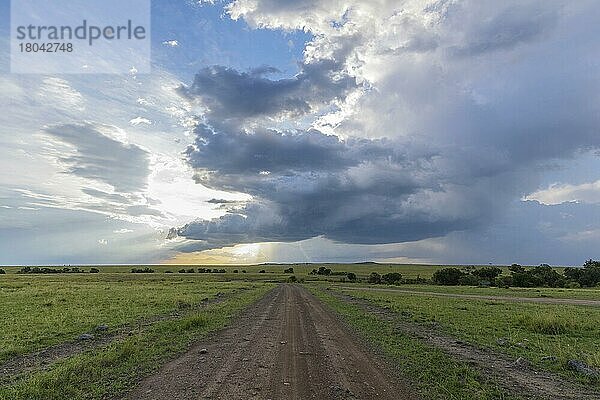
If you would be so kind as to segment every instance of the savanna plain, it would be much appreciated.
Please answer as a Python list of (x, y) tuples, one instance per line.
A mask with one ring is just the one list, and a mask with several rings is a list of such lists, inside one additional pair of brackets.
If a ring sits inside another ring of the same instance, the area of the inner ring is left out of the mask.
[(600, 288), (594, 280), (597, 266), (591, 259), (581, 268), (502, 266), (453, 266), (362, 263), (358, 264), (272, 264), (229, 266), (192, 266), (4, 267), (0, 272), (0, 399), (288, 399), (600, 399)]

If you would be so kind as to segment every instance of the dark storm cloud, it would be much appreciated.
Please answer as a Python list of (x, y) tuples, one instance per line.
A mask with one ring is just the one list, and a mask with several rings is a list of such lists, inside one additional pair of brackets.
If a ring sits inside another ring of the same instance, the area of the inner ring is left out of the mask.
[[(395, 27), (407, 34), (398, 42), (385, 25), (372, 28), (381, 31), (369, 41), (357, 34), (322, 41), (324, 49), (334, 48), (334, 60), (305, 65), (294, 79), (270, 80), (264, 76), (269, 70), (245, 73), (221, 67), (202, 70), (190, 87), (182, 90), (188, 97), (201, 99), (210, 109), (196, 131), (196, 143), (185, 152), (189, 162), (197, 171), (196, 180), (209, 188), (248, 193), (253, 199), (243, 207), (231, 208), (226, 216), (210, 221), (196, 221), (178, 229), (178, 234), (194, 241), (185, 250), (202, 249), (260, 241), (292, 241), (319, 236), (345, 243), (377, 244), (413, 241), (443, 236), (453, 232), (473, 232), (483, 229), (506, 211), (507, 205), (531, 191), (548, 163), (600, 146), (600, 115), (595, 57), (585, 32), (598, 17), (598, 13), (579, 16), (579, 25), (570, 20), (568, 29), (559, 30), (560, 7), (553, 3), (531, 1), (518, 7), (513, 4), (473, 2), (461, 3), (442, 2), (439, 25), (432, 26), (412, 19), (400, 20)], [(357, 83), (342, 71), (354, 47), (374, 57), (397, 57), (370, 66), (382, 74), (374, 90), (366, 92), (357, 105), (355, 113), (336, 128), (346, 138), (330, 137), (315, 129), (301, 130), (270, 129), (253, 118), (304, 114), (320, 103), (331, 105), (331, 99), (345, 96)], [(283, 14), (287, 6), (280, 5), (281, 18), (294, 26), (294, 13)], [(269, 2), (259, 1), (259, 9), (268, 14), (271, 8), (260, 8)], [(389, 139), (356, 139), (356, 135)], [(355, 14), (357, 27), (362, 14)]]
[(105, 126), (99, 127), (89, 123), (82, 124), (65, 124), (52, 126), (45, 129), (46, 132), (64, 142), (74, 146), (77, 151), (72, 155), (61, 157), (60, 160), (69, 166), (67, 172), (84, 178), (96, 180), (113, 186), (115, 191), (124, 193), (142, 191), (146, 187), (149, 170), (148, 152), (135, 145), (131, 144), (125, 144), (110, 137), (101, 132), (102, 129), (112, 129)]
[(316, 130), (302, 131), (287, 131), (283, 132), (267, 129), (260, 129), (248, 134), (240, 130), (215, 132), (212, 128), (201, 123), (195, 130), (196, 136), (195, 145), (189, 148), (187, 152), (192, 166), (217, 171), (221, 174), (250, 173), (279, 173), (291, 170), (339, 170), (358, 163), (369, 156), (395, 156), (393, 150), (367, 140), (355, 140), (349, 143), (341, 142), (338, 137), (325, 135)]
[(342, 63), (334, 60), (324, 60), (311, 64), (303, 64), (301, 72), (293, 78), (274, 80), (264, 77), (265, 74), (277, 72), (276, 69), (264, 66), (248, 72), (242, 72), (222, 66), (214, 66), (205, 68), (196, 74), (193, 84), (188, 87), (181, 87), (180, 92), (189, 98), (200, 99), (203, 104), (209, 108), (209, 114), (214, 121), (225, 121), (231, 119), (239, 119), (266, 116), (275, 117), (283, 115), (290, 116), (296, 116), (308, 113), (313, 104), (331, 101), (335, 98), (344, 98), (350, 90), (356, 87), (356, 81), (347, 75), (337, 80), (332, 80), (330, 75), (340, 69)]
[(369, 244), (417, 240), (480, 224), (486, 217), (485, 207), (490, 203), (478, 202), (477, 206), (433, 216), (426, 205), (439, 197), (448, 202), (463, 205), (469, 201), (464, 198), (475, 196), (478, 179), (486, 180), (484, 176), (473, 177), (473, 187), (441, 188), (454, 172), (437, 163), (437, 154), (430, 149), (388, 140), (351, 139), (343, 141), (314, 130), (286, 132), (267, 130), (257, 133), (223, 132), (215, 133), (204, 124), (197, 128), (197, 142), (187, 153), (190, 164), (198, 170), (197, 181), (210, 188), (240, 191), (252, 195), (255, 199), (244, 207), (215, 220), (193, 222), (179, 229), (179, 235), (199, 241), (194, 249), (204, 249), (234, 244), (264, 241), (293, 241), (319, 236), (342, 242)]

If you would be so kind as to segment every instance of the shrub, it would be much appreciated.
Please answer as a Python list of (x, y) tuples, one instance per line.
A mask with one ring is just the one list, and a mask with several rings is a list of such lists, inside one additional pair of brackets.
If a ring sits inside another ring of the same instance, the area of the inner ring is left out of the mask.
[(6, 274), (6, 273), (4, 269), (0, 269), (0, 274)]
[(351, 272), (347, 274), (347, 277), (349, 281), (354, 282), (357, 280), (356, 274), (355, 274)]
[(134, 268), (131, 269), (131, 273), (152, 273), (156, 272), (152, 269), (148, 267), (146, 267), (142, 269)]
[(496, 267), (485, 267), (480, 269), (472, 271), (472, 275), (473, 275), (483, 280), (489, 281), (489, 282), (493, 283), (498, 276), (501, 275), (502, 271), (500, 268)]
[(496, 279), (496, 284), (498, 287), (507, 288), (511, 287), (513, 284), (513, 280), (511, 276), (501, 276)]
[(478, 277), (471, 274), (463, 274), (459, 279), (458, 284), (464, 286), (475, 286), (479, 285), (480, 281)]
[(99, 269), (95, 268), (91, 268), (89, 272), (92, 273), (98, 273), (100, 272)]
[(373, 272), (369, 275), (368, 280), (368, 282), (374, 284), (380, 284), (381, 282), (381, 277), (377, 272)]
[(509, 267), (509, 271), (516, 273), (520, 273), (525, 272), (525, 268), (518, 264), (513, 264)]
[(585, 286), (589, 287), (596, 286), (600, 281), (600, 261), (595, 261), (590, 259), (585, 262), (582, 268), (566, 268), (563, 273), (566, 278), (570, 280), (578, 282), (581, 286)]
[(293, 275), (288, 278), (288, 282), (292, 283), (297, 282), (297, 279), (295, 275)]
[(460, 278), (465, 275), (463, 272), (456, 268), (445, 268), (440, 270), (439, 270), (434, 273), (432, 278), (435, 283), (442, 285), (458, 285)]
[(285, 268), (284, 273), (288, 274), (292, 274), (294, 273), (294, 269), (291, 267), (286, 269)]
[(170, 270), (166, 270), (166, 271), (163, 272), (165, 273), (172, 273), (174, 272)]
[(382, 281), (387, 284), (398, 284), (402, 280), (402, 276), (400, 273), (394, 272), (392, 273), (388, 273), (383, 275), (381, 278)]
[(246, 270), (242, 270), (242, 273), (247, 273), (247, 271)]
[(566, 288), (573, 289), (581, 288), (581, 285), (577, 282), (570, 282), (565, 285)]
[(259, 273), (262, 274), (266, 273), (267, 272), (263, 269), (264, 270), (260, 270)]
[(513, 282), (513, 286), (518, 287), (532, 287), (536, 284), (532, 281), (531, 276), (529, 273), (524, 271), (525, 272), (513, 272), (511, 276)]
[(236, 269), (234, 269), (233, 272), (234, 273), (236, 274), (240, 272)]
[(330, 271), (332, 270), (323, 266), (322, 266), (317, 269), (319, 270), (312, 270), (318, 275), (330, 275), (332, 271)]
[(542, 264), (541, 266), (535, 267), (531, 270), (531, 273), (536, 279), (539, 283), (535, 286), (542, 286), (559, 287), (564, 285), (564, 278), (555, 270), (550, 266), (546, 264)]
[(550, 266), (546, 264), (541, 265), (530, 269), (514, 269), (511, 276), (512, 278), (512, 285), (516, 287), (537, 287), (541, 286), (556, 287), (562, 287), (565, 283), (565, 278), (563, 277)]

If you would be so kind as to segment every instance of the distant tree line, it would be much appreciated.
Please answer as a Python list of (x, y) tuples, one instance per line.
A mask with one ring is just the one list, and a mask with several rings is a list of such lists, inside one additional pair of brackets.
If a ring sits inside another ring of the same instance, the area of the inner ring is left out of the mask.
[(228, 272), (224, 269), (198, 268), (197, 271), (193, 268), (188, 268), (190, 269), (181, 269), (177, 272), (182, 273), (225, 273)]
[[(16, 274), (56, 274), (79, 273), (84, 273), (89, 272), (77, 267), (70, 267), (59, 268), (37, 267), (32, 267), (26, 266), (28, 267), (22, 267)], [(96, 268), (92, 268), (88, 271), (91, 273), (96, 273), (101, 272)], [(5, 272), (0, 272), (1, 273)]]
[(539, 266), (527, 268), (515, 263), (509, 267), (510, 275), (502, 275), (502, 269), (495, 267), (485, 267), (477, 269), (473, 267), (461, 268), (446, 268), (436, 271), (432, 278), (433, 283), (442, 285), (455, 286), (459, 285), (513, 287), (591, 287), (600, 284), (600, 261), (589, 260), (584, 263), (583, 268), (565, 268), (562, 274), (547, 264), (543, 264)]

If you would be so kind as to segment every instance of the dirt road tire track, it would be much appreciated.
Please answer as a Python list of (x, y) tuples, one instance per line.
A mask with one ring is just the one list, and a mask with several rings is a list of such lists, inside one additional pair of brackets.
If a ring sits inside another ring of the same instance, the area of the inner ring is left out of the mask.
[(335, 314), (304, 288), (293, 285), (280, 285), (247, 310), (228, 328), (197, 344), (181, 357), (166, 364), (155, 374), (145, 379), (124, 398), (133, 400), (218, 399), (290, 399), (374, 399), (389, 400), (416, 399), (414, 392), (380, 359), (363, 346), (360, 341), (336, 318)]
[(363, 287), (337, 286), (337, 288), (347, 290), (364, 290), (378, 292), (396, 293), (400, 295), (410, 295), (429, 296), (446, 297), (473, 300), (496, 301), (508, 302), (529, 303), (549, 304), (562, 305), (574, 305), (583, 306), (600, 307), (600, 300), (561, 298), (537, 297), (518, 297), (504, 296), (486, 295), (466, 294), (448, 293), (410, 290), (404, 289)]

